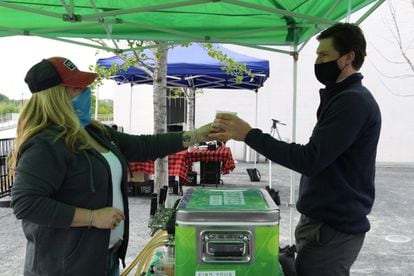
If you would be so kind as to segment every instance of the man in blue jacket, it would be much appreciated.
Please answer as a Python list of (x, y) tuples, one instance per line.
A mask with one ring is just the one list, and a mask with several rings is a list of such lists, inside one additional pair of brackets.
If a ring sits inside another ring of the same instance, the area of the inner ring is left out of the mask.
[(296, 268), (298, 275), (349, 275), (350, 268), (360, 252), (366, 233), (371, 228), (367, 217), (373, 206), (375, 194), (374, 180), (375, 174), (375, 162), (381, 124), (381, 115), (378, 105), (369, 90), (363, 86), (361, 81), (363, 77), (358, 71), (363, 64), (366, 53), (366, 43), (363, 33), (358, 26), (347, 23), (338, 23), (323, 31), (317, 38), (319, 42), (315, 64), (315, 76), (326, 87), (320, 90), (320, 104), (316, 114), (318, 119), (308, 143), (304, 145), (279, 141), (257, 129), (251, 128), (249, 124), (236, 116), (227, 114), (217, 115), (214, 125), (216, 134), (210, 134), (211, 138), (224, 140), (231, 139), (243, 141), (258, 152), (275, 162), (302, 174), (297, 203), (297, 208), (301, 216), (295, 232), (297, 249)]

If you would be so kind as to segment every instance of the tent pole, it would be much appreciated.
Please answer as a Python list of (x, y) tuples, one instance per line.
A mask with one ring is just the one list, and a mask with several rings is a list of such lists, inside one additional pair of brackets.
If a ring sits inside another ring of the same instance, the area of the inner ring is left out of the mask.
[(346, 19), (346, 23), (349, 23), (351, 18), (352, 8), (352, 0), (348, 0), (348, 6)]
[(54, 41), (59, 41), (72, 44), (77, 45), (88, 47), (96, 49), (100, 49), (105, 51), (114, 52), (115, 52), (115, 50), (109, 47), (105, 47), (103, 46), (86, 43), (79, 41), (72, 40), (63, 38), (55, 37), (51, 37), (41, 34), (32, 33), (32, 35), (47, 39), (56, 40)]
[(268, 161), (268, 169), (269, 175), (268, 177), (269, 181), (269, 188), (272, 188), (272, 162), (269, 158)]
[(130, 89), (130, 99), (129, 103), (130, 101), (129, 112), (129, 132), (131, 135), (132, 131), (131, 129), (132, 113), (132, 102), (133, 98), (132, 100), (133, 86), (131, 82)]
[[(272, 162), (270, 158), (266, 158), (268, 159), (268, 180), (269, 184), (268, 185), (271, 190), (272, 186)], [(270, 132), (272, 135), (272, 129), (271, 127)]]
[[(297, 69), (298, 55), (299, 55), (297, 51), (298, 47), (297, 40), (295, 39), (293, 47), (294, 47), (293, 64), (293, 98), (292, 105), (293, 103), (292, 120), (292, 143), (296, 142), (296, 133), (297, 99)], [(295, 205), (294, 201), (295, 199), (295, 191), (294, 187), (295, 183), (295, 175), (296, 173), (292, 170), (290, 170), (290, 196), (288, 205), (289, 209), (289, 220), (290, 226), (289, 224), (290, 236), (290, 245), (294, 245), (294, 236), (293, 215), (293, 209)]]
[[(230, 44), (237, 45), (247, 47), (255, 49), (265, 50), (267, 51), (274, 52), (291, 55), (292, 53), (292, 52), (280, 49), (267, 47), (266, 46), (254, 45), (243, 43), (233, 42)], [(227, 43), (229, 43), (228, 41)]]
[(355, 23), (357, 25), (361, 24), (368, 16), (376, 10), (379, 6), (385, 2), (385, 0), (378, 0), (367, 12), (358, 19)]
[[(122, 15), (134, 14), (139, 13), (152, 12), (156, 10), (161, 10), (159, 11), (166, 10), (176, 8), (189, 6), (201, 4), (211, 2), (210, 0), (191, 0), (187, 1), (182, 1), (174, 3), (166, 4), (161, 4), (147, 5), (142, 7), (138, 7), (127, 9), (112, 9), (108, 11), (103, 12), (98, 15), (93, 13), (82, 16), (82, 21), (94, 21), (100, 18), (110, 17)], [(158, 1), (154, 1), (155, 4)]]
[[(110, 24), (104, 23), (102, 25), (108, 36), (108, 39), (110, 39), (114, 45), (116, 49), (117, 53), (120, 50), (117, 43), (115, 39), (113, 39), (112, 34), (112, 26)], [(99, 13), (99, 11), (96, 6), (93, 0), (90, 0), (90, 4), (91, 4), (94, 10), (98, 15)], [(104, 19), (103, 18), (99, 18), (100, 21), (101, 19), (103, 23), (104, 21)]]
[[(255, 128), (257, 128), (258, 112), (258, 89), (255, 89)], [(257, 152), (258, 151), (254, 150), (254, 168), (257, 168)]]
[(98, 120), (98, 110), (99, 94), (99, 89), (100, 89), (98, 85), (96, 92), (95, 103), (95, 110), (94, 119), (97, 120)]
[(18, 5), (10, 3), (8, 3), (4, 1), (0, 1), (0, 7), (4, 7), (15, 10), (20, 11), (47, 16), (57, 18), (59, 19), (62, 18), (62, 14), (61, 13), (49, 12), (45, 10), (41, 9), (36, 9), (28, 7), (26, 7), (22, 5)]
[(187, 121), (188, 125), (186, 129), (191, 130), (195, 129), (195, 93), (196, 89), (195, 86), (193, 86), (189, 88), (189, 94), (187, 106), (188, 107), (187, 114)]
[(305, 14), (277, 8), (264, 6), (264, 5), (248, 3), (243, 1), (237, 0), (221, 0), (222, 3), (226, 3), (235, 5), (236, 6), (244, 7), (248, 8), (266, 12), (273, 14), (299, 19), (303, 19), (304, 21), (308, 21), (317, 23), (321, 23), (331, 25), (335, 24), (336, 22), (329, 19), (312, 16)]
[(66, 11), (70, 19), (74, 18), (74, 5), (73, 1), (70, 1), (70, 6), (67, 5), (66, 2), (61, 0), (62, 5)]

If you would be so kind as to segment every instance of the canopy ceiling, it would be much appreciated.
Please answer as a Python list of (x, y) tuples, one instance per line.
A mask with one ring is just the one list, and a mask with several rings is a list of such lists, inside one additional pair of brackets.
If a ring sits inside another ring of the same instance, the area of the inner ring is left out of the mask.
[[(167, 86), (174, 87), (208, 88), (231, 89), (242, 89), (255, 90), (261, 87), (269, 75), (269, 61), (264, 59), (259, 59), (234, 52), (215, 44), (214, 48), (219, 50), (230, 58), (239, 63), (245, 64), (247, 69), (251, 71), (253, 78), (246, 75), (241, 83), (237, 83), (234, 77), (227, 74), (222, 68), (223, 65), (216, 59), (209, 56), (206, 50), (197, 44), (193, 44), (188, 47), (177, 46), (168, 51), (167, 80)], [(153, 80), (151, 76), (136, 67), (132, 66), (125, 70), (121, 69), (112, 79), (119, 83), (144, 84), (152, 84)], [(107, 58), (102, 58), (97, 61), (98, 65), (110, 68), (113, 63), (117, 64), (121, 66), (126, 62), (120, 57), (115, 56)], [(143, 51), (149, 57), (153, 56), (150, 50)]]
[[(322, 29), (367, 6), (371, 6), (358, 21), (362, 21), (385, 0), (196, 0), (159, 0), (155, 1), (141, 0), (70, 0), (24, 0), (4, 1), (0, 0), (0, 36), (21, 35), (32, 35), (64, 40), (71, 38), (129, 39), (172, 42), (213, 42), (244, 45), (248, 46), (269, 45), (300, 45)], [(119, 50), (115, 42), (112, 50)], [(93, 45), (98, 48), (102, 46)]]

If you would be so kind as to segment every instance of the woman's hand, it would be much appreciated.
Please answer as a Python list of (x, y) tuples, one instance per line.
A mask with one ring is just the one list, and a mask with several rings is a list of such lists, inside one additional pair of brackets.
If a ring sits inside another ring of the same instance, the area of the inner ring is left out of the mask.
[(183, 147), (189, 147), (201, 142), (209, 141), (211, 140), (208, 135), (211, 132), (212, 128), (212, 123), (208, 123), (196, 129), (184, 132), (182, 138), (183, 143)]
[(209, 141), (211, 140), (208, 135), (209, 135), (212, 130), (212, 123), (209, 123), (197, 128), (196, 133), (196, 139), (197, 143)]
[(102, 229), (114, 229), (121, 221), (125, 219), (123, 212), (118, 209), (111, 207), (104, 207), (106, 208), (97, 209), (93, 210), (81, 208), (76, 208), (73, 220), (70, 227), (82, 227), (86, 226), (90, 228), (91, 226)]
[(121, 221), (125, 219), (124, 213), (118, 209), (111, 207), (107, 207), (105, 208), (97, 209), (93, 210), (94, 213), (92, 221), (92, 226), (102, 229), (114, 229)]

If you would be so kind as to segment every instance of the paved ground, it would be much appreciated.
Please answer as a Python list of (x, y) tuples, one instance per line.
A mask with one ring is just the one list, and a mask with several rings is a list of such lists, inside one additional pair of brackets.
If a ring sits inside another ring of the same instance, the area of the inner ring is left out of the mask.
[[(370, 217), (372, 228), (368, 234), (363, 248), (357, 260), (352, 269), (352, 275), (397, 276), (414, 275), (414, 218), (413, 214), (414, 184), (414, 165), (394, 165), (379, 164), (377, 168), (377, 192), (375, 206)], [(15, 219), (10, 208), (0, 208), (0, 275), (21, 275), (25, 249), (25, 241), (21, 229), (20, 222)], [(126, 262), (129, 264), (150, 239), (149, 230), (147, 226), (149, 214), (149, 197), (134, 197), (130, 199), (131, 219), (131, 239)], [(289, 243), (289, 210), (286, 206), (289, 194), (290, 171), (274, 164), (272, 168), (272, 186), (279, 191), (282, 199), (280, 230), (280, 244), (284, 245)], [(262, 187), (268, 185), (268, 165), (265, 163), (256, 165), (262, 175), (262, 182), (250, 182), (246, 169), (254, 165), (240, 162), (232, 173), (223, 177), (225, 187), (249, 187), (253, 186)], [(296, 224), (299, 215), (294, 211), (294, 223)]]

